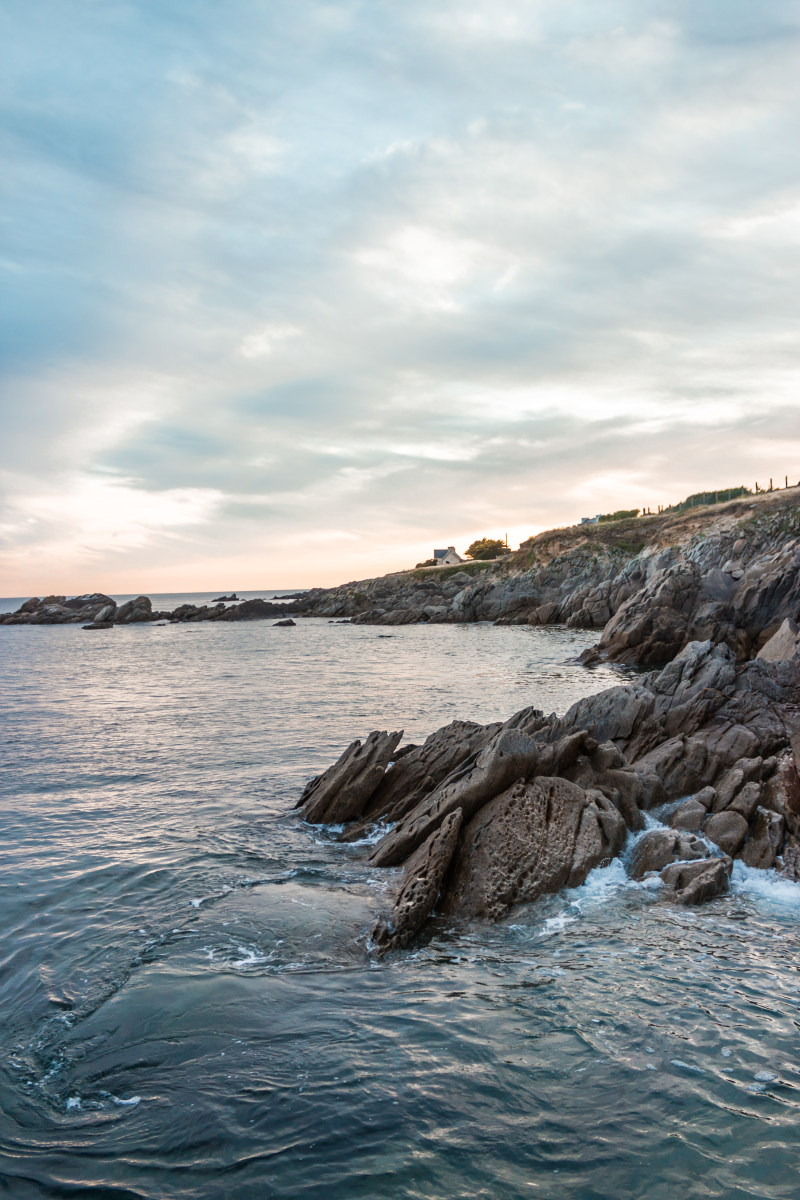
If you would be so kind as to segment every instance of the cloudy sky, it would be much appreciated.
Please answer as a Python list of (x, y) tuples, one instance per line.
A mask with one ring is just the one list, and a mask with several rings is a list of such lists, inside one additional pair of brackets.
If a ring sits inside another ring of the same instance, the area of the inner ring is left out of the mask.
[(800, 478), (800, 6), (787, 0), (224, 0), (8, 0), (0, 8), (2, 170), (0, 174), (2, 594), (273, 587), (339, 582), (413, 564), (439, 546), (508, 532), (509, 541), (604, 510), (672, 502), (697, 489)]

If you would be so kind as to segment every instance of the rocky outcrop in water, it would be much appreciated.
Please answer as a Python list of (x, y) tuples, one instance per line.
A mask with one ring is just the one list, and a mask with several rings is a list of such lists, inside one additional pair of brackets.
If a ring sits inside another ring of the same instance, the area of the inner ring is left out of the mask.
[(664, 811), (671, 826), (646, 832), (637, 843), (627, 868), (635, 879), (657, 878), (665, 896), (686, 905), (702, 903), (727, 891), (733, 858), (764, 868), (776, 866), (792, 879), (800, 879), (800, 656), (755, 659), (739, 665), (730, 646), (707, 641), (689, 643), (665, 668), (577, 702), (562, 718), (527, 707), (502, 724), (455, 722), (431, 735), (423, 745), (398, 748), (401, 734), (373, 733), (363, 745), (355, 741), (331, 768), (308, 785), (298, 805), (308, 823), (351, 822), (341, 840), (384, 832), (367, 856), (371, 866), (404, 868), (393, 908), (377, 922), (372, 938), (378, 953), (407, 944), (433, 912), (457, 919), (500, 918), (516, 905), (583, 882), (591, 870), (618, 857), (629, 835), (643, 830), (648, 809)]
[(34, 597), (24, 602), (16, 612), (0, 617), (0, 625), (45, 624), (81, 624), (88, 629), (106, 629), (113, 626), (160, 621), (179, 623), (209, 621), (224, 621), (228, 622), (287, 617), (293, 610), (285, 605), (259, 599), (252, 599), (227, 606), (220, 601), (209, 605), (184, 604), (171, 611), (155, 611), (148, 596), (140, 596), (119, 606), (111, 597), (97, 593), (68, 599), (64, 596)]

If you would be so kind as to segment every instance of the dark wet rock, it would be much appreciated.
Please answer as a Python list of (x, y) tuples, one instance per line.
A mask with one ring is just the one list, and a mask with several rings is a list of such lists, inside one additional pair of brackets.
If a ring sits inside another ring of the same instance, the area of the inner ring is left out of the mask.
[(396, 896), (391, 914), (387, 920), (378, 920), (369, 938), (380, 954), (405, 946), (420, 930), (436, 906), (445, 877), (457, 846), (462, 817), (461, 811), (457, 808), (445, 818), (442, 823), (410, 857), (405, 867), (400, 887)]
[(390, 733), (374, 731), (362, 745), (360, 740), (354, 741), (335, 764), (307, 785), (297, 805), (302, 811), (303, 819), (312, 824), (347, 822), (360, 817), (382, 779), (402, 736), (402, 731)]
[(211, 603), (223, 603), (236, 602), (240, 599), (236, 593), (233, 593), (229, 595), (225, 595), (215, 598)]
[(659, 874), (666, 888), (677, 902), (689, 906), (704, 903), (726, 893), (728, 889), (732, 865), (731, 859), (726, 856), (722, 858), (713, 858), (689, 862), (675, 862), (668, 865)]
[(781, 860), (781, 873), (788, 879), (794, 882), (800, 882), (800, 842), (794, 836), (790, 835), (787, 839), (783, 849)]
[(750, 824), (749, 836), (741, 856), (746, 865), (761, 869), (768, 869), (774, 866), (785, 836), (785, 821), (781, 815), (759, 806), (756, 810)]
[(113, 628), (115, 622), (109, 621), (95, 621), (82, 626), (82, 629), (87, 630), (96, 630)]
[(273, 623), (273, 627), (296, 627), (296, 622), (290, 618), (286, 618)]
[(704, 843), (690, 834), (663, 829), (656, 829), (645, 833), (636, 844), (628, 866), (628, 872), (633, 879), (640, 880), (651, 874), (660, 873), (667, 864), (679, 861), (690, 861), (708, 858), (710, 853)]
[(732, 856), (740, 849), (748, 833), (748, 821), (739, 813), (729, 810), (713, 814), (707, 820), (703, 831), (705, 836), (717, 845), (726, 853)]
[(119, 624), (147, 622), (155, 619), (150, 599), (145, 596), (141, 596), (127, 602), (118, 609), (115, 620)]
[(566, 780), (542, 777), (527, 783), (519, 782), (486, 804), (464, 829), (443, 900), (443, 911), (451, 916), (500, 918), (514, 905), (535, 900), (539, 895), (582, 883), (592, 868), (610, 860), (620, 851), (626, 831), (623, 820), (603, 796), (587, 792)]
[[(417, 746), (384, 748), (366, 784), (351, 796), (351, 748), (331, 770), (311, 784), (303, 800), (318, 820), (351, 822), (342, 838), (359, 838), (377, 822), (395, 822), (368, 858), (376, 866), (406, 865), (426, 846), (439, 845), (436, 836), (457, 810), (463, 825), (449, 870), (439, 883), (441, 911), (452, 916), (502, 916), (512, 906), (584, 880), (590, 870), (618, 852), (628, 830), (641, 829), (647, 808), (678, 800), (669, 828), (648, 831), (636, 844), (629, 869), (635, 879), (660, 874), (668, 897), (681, 904), (697, 904), (725, 892), (734, 854), (753, 864), (777, 863), (789, 878), (800, 875), (800, 783), (796, 755), (800, 742), (800, 657), (738, 662), (733, 647), (710, 638), (685, 644), (667, 666), (578, 702), (561, 718), (531, 707), (489, 727), (454, 721)], [(717, 593), (727, 584), (717, 577), (699, 587)]]

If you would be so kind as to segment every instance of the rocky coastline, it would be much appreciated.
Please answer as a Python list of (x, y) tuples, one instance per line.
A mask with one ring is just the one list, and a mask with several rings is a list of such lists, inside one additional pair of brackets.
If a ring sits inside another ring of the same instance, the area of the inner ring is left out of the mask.
[[(700, 904), (726, 893), (735, 859), (800, 880), (800, 521), (797, 488), (777, 496), (720, 506), (679, 522), (655, 520), (645, 546), (623, 546), (626, 535), (643, 533), (642, 522), (600, 537), (573, 530), (533, 538), (503, 570), (474, 581), (458, 570), (445, 579), (391, 577), (305, 597), (306, 612), (363, 623), (458, 622), (471, 620), (599, 628), (602, 636), (583, 657), (588, 667), (602, 659), (654, 670), (577, 703), (562, 717), (526, 707), (506, 721), (484, 726), (457, 721), (436, 731), (420, 746), (402, 744), (402, 733), (373, 732), (363, 744), (357, 739), (328, 770), (308, 783), (296, 807), (307, 824), (334, 825), (342, 842), (367, 841), (370, 866), (402, 869), (391, 905), (374, 923), (368, 946), (377, 955), (409, 945), (435, 915), (452, 920), (502, 919), (513, 907), (585, 882), (589, 872), (619, 856), (631, 833), (640, 834), (625, 861), (630, 876), (659, 888), (666, 900), (686, 905)], [(660, 820), (645, 832), (646, 814), (656, 812)]]
[(463, 568), (417, 570), (303, 593), (295, 612), (360, 624), (457, 623), (488, 621), (498, 624), (554, 625), (597, 630), (601, 637), (587, 661), (603, 660), (638, 666), (664, 665), (692, 640), (708, 640), (729, 646), (739, 661), (753, 656), (787, 616), (796, 620), (800, 603), (800, 486), (669, 516), (649, 516), (598, 526), (580, 526), (545, 532), (524, 542), (518, 551), (493, 565), (475, 563)]
[[(693, 906), (725, 893), (735, 859), (800, 880), (800, 490), (794, 488), (685, 513), (551, 531), (532, 538), (500, 563), (407, 572), (271, 601), (217, 602), (159, 613), (144, 595), (119, 606), (106, 595), (34, 598), (0, 621), (5, 625), (79, 623), (90, 630), (143, 622), (273, 619), (284, 627), (305, 616), (352, 624), (465, 623), (564, 625), (598, 630), (597, 644), (581, 656), (587, 667), (605, 660), (649, 672), (577, 703), (562, 717), (526, 707), (507, 720), (487, 725), (456, 721), (432, 733), (422, 745), (403, 745), (401, 732), (377, 731), (351, 744), (330, 768), (308, 783), (296, 807), (307, 824), (332, 826), (341, 842), (368, 844), (367, 863), (401, 871), (392, 904), (376, 921), (368, 944), (376, 955), (408, 945), (437, 914), (452, 920), (501, 919), (515, 906), (584, 882), (591, 870), (617, 857), (632, 834), (641, 834), (625, 861), (633, 879), (648, 880), (672, 901)], [(647, 813), (657, 813), (660, 824), (645, 831)]]
[(402, 733), (374, 732), (362, 743), (356, 740), (328, 770), (308, 783), (298, 803), (301, 818), (309, 824), (335, 826), (340, 841), (367, 841), (369, 866), (403, 868), (390, 910), (379, 917), (370, 935), (370, 951), (379, 954), (408, 945), (433, 915), (459, 920), (501, 919), (515, 906), (584, 882), (592, 868), (607, 865), (622, 852), (629, 835), (645, 829), (645, 814), (656, 809), (664, 825), (650, 829), (638, 840), (627, 867), (633, 879), (648, 879), (674, 902), (693, 906), (727, 892), (734, 857), (757, 869), (777, 868), (789, 879), (800, 882), (800, 660), (797, 625), (787, 620), (757, 658), (739, 665), (728, 645), (694, 641), (662, 669), (579, 701), (562, 717), (526, 707), (504, 722), (484, 726), (458, 720), (432, 733), (422, 745), (401, 745)]

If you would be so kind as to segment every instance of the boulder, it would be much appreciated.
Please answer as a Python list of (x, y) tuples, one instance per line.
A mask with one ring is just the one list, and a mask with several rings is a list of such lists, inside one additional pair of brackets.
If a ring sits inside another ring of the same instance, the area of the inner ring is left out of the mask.
[(742, 789), (743, 785), (756, 779), (760, 778), (762, 761), (759, 757), (751, 759), (740, 759), (728, 770), (716, 784), (717, 795), (713, 811), (718, 812), (726, 810), (730, 805), (735, 795)]
[(754, 781), (744, 785), (731, 802), (727, 811), (740, 813), (749, 824), (759, 804), (762, 789), (760, 783)]
[(692, 861), (709, 857), (708, 849), (699, 839), (688, 834), (659, 829), (655, 829), (644, 834), (636, 843), (628, 865), (628, 872), (633, 879), (640, 880), (648, 875), (661, 872), (666, 865), (678, 861)]
[(151, 601), (147, 596), (140, 596), (128, 601), (119, 608), (116, 615), (116, 623), (123, 624), (148, 622), (154, 618)]
[(674, 811), (669, 820), (669, 824), (672, 828), (692, 832), (699, 832), (707, 815), (707, 809), (697, 799), (691, 798)]
[(659, 874), (666, 888), (677, 902), (686, 905), (696, 905), (706, 902), (723, 894), (728, 890), (732, 864), (728, 856), (724, 858), (710, 858), (687, 863), (683, 862), (675, 862), (666, 866)]
[(457, 845), (462, 816), (458, 809), (448, 815), (439, 826), (408, 860), (389, 918), (378, 920), (369, 938), (379, 955), (406, 945), (422, 927), (434, 909), (441, 891), (442, 885)]
[(708, 819), (704, 828), (704, 834), (722, 850), (733, 857), (741, 847), (748, 832), (748, 824), (746, 820), (740, 813), (728, 810), (723, 812), (713, 814)]
[(775, 865), (776, 859), (784, 840), (785, 830), (785, 821), (781, 815), (759, 806), (756, 810), (750, 825), (749, 837), (741, 855), (742, 859), (747, 866), (762, 869), (769, 869)]
[(296, 622), (290, 618), (277, 621), (273, 623), (273, 627), (296, 627)]

